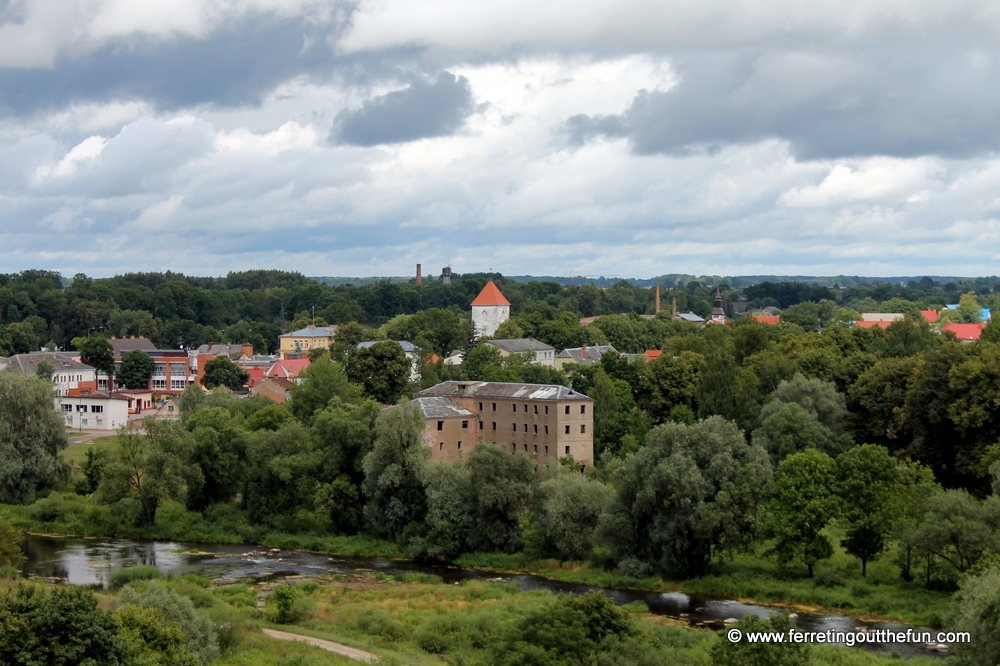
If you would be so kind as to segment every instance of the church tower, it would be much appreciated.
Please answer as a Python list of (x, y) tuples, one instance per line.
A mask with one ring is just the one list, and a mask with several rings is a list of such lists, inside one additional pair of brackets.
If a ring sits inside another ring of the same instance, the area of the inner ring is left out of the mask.
[(723, 306), (723, 300), (719, 288), (717, 287), (714, 303), (711, 315), (710, 321), (715, 323), (726, 324), (726, 319), (725, 312)]
[(494, 335), (501, 324), (509, 319), (510, 313), (510, 304), (492, 280), (487, 283), (479, 294), (471, 303), (473, 328), (476, 337), (480, 338)]

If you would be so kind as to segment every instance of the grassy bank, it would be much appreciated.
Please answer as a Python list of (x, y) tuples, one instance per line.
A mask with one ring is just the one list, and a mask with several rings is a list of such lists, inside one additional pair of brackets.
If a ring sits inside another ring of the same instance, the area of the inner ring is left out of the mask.
[[(833, 556), (817, 565), (815, 578), (808, 578), (803, 567), (779, 567), (772, 558), (746, 553), (725, 561), (714, 562), (707, 575), (689, 580), (673, 580), (656, 576), (642, 579), (629, 578), (587, 563), (532, 558), (523, 554), (475, 553), (462, 555), (453, 563), (457, 566), (506, 572), (526, 572), (562, 581), (603, 587), (674, 591), (750, 600), (764, 604), (783, 605), (882, 618), (923, 625), (940, 626), (948, 611), (949, 594), (925, 590), (919, 584), (903, 582), (889, 552), (868, 566), (868, 577), (861, 577), (859, 561), (847, 555), (839, 545), (840, 535), (835, 526), (829, 534), (835, 546)], [(398, 544), (361, 535), (347, 536), (292, 534), (249, 523), (245, 513), (234, 506), (216, 505), (204, 514), (188, 511), (178, 503), (166, 502), (157, 513), (157, 525), (139, 528), (109, 507), (92, 504), (89, 498), (68, 493), (55, 493), (31, 506), (0, 505), (0, 517), (29, 532), (37, 533), (177, 541), (192, 543), (249, 543), (290, 550), (304, 550), (350, 557), (402, 558), (406, 554)]]

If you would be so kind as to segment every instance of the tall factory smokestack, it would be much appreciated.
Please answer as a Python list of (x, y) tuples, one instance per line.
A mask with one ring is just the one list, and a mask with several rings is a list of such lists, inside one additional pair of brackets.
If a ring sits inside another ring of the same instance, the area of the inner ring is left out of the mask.
[(655, 293), (655, 313), (659, 313), (661, 308), (660, 293), (660, 286), (656, 284)]
[(421, 265), (419, 262), (416, 266), (416, 285), (421, 287), (422, 283), (422, 276)]
[(677, 301), (676, 297), (672, 297), (672, 317), (675, 318), (677, 317)]

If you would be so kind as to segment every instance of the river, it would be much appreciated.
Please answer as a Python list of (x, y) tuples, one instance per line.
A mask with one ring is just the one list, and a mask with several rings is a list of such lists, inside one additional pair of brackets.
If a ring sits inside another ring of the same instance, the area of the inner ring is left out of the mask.
[[(286, 576), (378, 572), (394, 575), (410, 572), (433, 573), (450, 583), (471, 579), (496, 579), (497, 573), (376, 558), (349, 558), (298, 551), (282, 551), (280, 557), (244, 556), (246, 552), (268, 550), (261, 546), (232, 544), (212, 545), (162, 541), (136, 541), (29, 535), (25, 543), (26, 561), (23, 574), (63, 579), (72, 584), (103, 584), (113, 572), (123, 567), (141, 564), (153, 565), (167, 573), (256, 581)], [(742, 603), (736, 600), (672, 592), (655, 592), (604, 588), (604, 593), (619, 605), (641, 600), (655, 614), (686, 619), (691, 622), (708, 622), (743, 617), (750, 612), (764, 617), (788, 611), (777, 607)], [(893, 622), (870, 622), (839, 615), (798, 612), (797, 628), (807, 632), (850, 632), (860, 627), (876, 630), (936, 632), (925, 628)], [(599, 588), (582, 584), (560, 582), (529, 574), (501, 574), (502, 580), (516, 583), (525, 591), (543, 589), (558, 593), (582, 594)], [(859, 646), (877, 652), (898, 651), (904, 659), (920, 655), (941, 656), (927, 650), (919, 643), (865, 644)]]

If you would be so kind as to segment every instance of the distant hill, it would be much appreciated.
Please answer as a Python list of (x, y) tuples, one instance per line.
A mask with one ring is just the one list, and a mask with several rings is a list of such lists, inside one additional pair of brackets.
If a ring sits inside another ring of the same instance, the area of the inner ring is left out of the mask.
[[(765, 282), (802, 282), (827, 287), (838, 286), (842, 287), (869, 283), (906, 284), (910, 282), (918, 282), (925, 277), (942, 284), (966, 281), (992, 285), (1000, 282), (996, 276), (975, 278), (951, 276), (903, 276), (891, 277), (839, 276), (791, 276), (769, 275), (734, 276), (697, 276), (686, 274), (669, 274), (647, 279), (598, 276), (553, 276), (503, 275), (505, 279), (522, 282), (549, 281), (565, 286), (590, 284), (600, 288), (610, 287), (622, 280), (633, 286), (648, 287), (658, 284), (663, 287), (671, 287), (696, 281), (710, 286), (725, 285), (737, 288)], [(411, 283), (416, 279), (412, 276), (374, 276), (370, 277), (312, 277), (315, 281), (333, 286), (348, 284), (359, 286), (386, 281), (396, 283)], [(483, 276), (495, 278), (501, 274), (456, 274), (453, 279)], [(429, 282), (438, 280), (439, 276), (425, 275), (422, 280)]]

